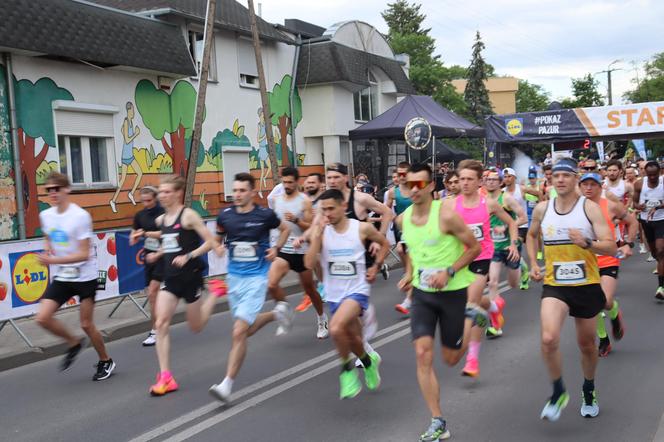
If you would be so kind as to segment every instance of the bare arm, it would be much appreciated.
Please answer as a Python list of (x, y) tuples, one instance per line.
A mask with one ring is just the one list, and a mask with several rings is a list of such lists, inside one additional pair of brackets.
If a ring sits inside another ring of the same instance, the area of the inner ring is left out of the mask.
[(362, 203), (369, 213), (371, 210), (381, 218), (381, 222), (380, 233), (386, 235), (389, 225), (393, 218), (393, 213), (390, 208), (376, 200), (372, 197), (367, 194), (361, 193), (355, 193), (355, 198)]
[(287, 241), (288, 237), (290, 233), (290, 229), (286, 224), (286, 223), (282, 221), (279, 225), (278, 228), (279, 232), (279, 236), (275, 245), (275, 249), (279, 250), (284, 246)]
[[(515, 223), (517, 227), (528, 222), (526, 213), (523, 209), (522, 205), (517, 202), (512, 196), (506, 195), (505, 200), (508, 206), (517, 216)], [(518, 230), (517, 235), (518, 237)]]
[(319, 256), (322, 246), (323, 228), (322, 223), (315, 223), (309, 230), (311, 238), (310, 245), (304, 257), (304, 264), (307, 269), (311, 270), (315, 268), (319, 258)]
[(207, 227), (200, 216), (191, 209), (185, 209), (183, 223), (184, 227), (195, 231), (203, 239), (203, 243), (196, 249), (191, 252), (189, 259), (200, 257), (209, 251), (219, 246), (212, 232)]
[(612, 256), (616, 255), (617, 247), (612, 234), (598, 204), (586, 199), (584, 209), (592, 225), (596, 240), (591, 242), (589, 247), (587, 243), (587, 238), (583, 237), (579, 231), (575, 229), (569, 229), (570, 240), (575, 244), (585, 249), (588, 249), (599, 255)]
[(395, 188), (393, 187), (389, 189), (387, 193), (387, 199), (385, 203), (386, 206), (391, 209), (393, 206), (394, 202), (394, 198)]
[(526, 193), (535, 196), (540, 200), (544, 199), (543, 198), (543, 194), (540, 188), (534, 188), (530, 187), (522, 186), (522, 193)]

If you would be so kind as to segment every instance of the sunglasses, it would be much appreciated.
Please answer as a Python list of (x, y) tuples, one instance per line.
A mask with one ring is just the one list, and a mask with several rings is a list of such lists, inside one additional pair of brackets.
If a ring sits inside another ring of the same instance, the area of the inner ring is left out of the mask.
[(406, 182), (406, 186), (410, 189), (417, 187), (418, 189), (422, 189), (429, 185), (432, 181), (424, 180), (416, 180), (414, 181), (408, 181)]
[(588, 166), (590, 167), (582, 167), (582, 170), (591, 171), (596, 170), (596, 167), (592, 166)]
[(397, 175), (400, 177), (405, 177), (407, 174), (407, 172), (397, 172)]
[(56, 193), (60, 191), (61, 187), (59, 186), (50, 186), (52, 187), (47, 187), (46, 189), (48, 193)]

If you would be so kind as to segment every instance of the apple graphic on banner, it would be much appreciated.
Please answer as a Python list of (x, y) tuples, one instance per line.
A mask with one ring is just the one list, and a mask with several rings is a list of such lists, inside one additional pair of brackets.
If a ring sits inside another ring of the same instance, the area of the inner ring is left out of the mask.
[(116, 267), (117, 266), (111, 265), (108, 269), (107, 276), (109, 280), (114, 281), (117, 279), (118, 275), (118, 271)]
[(7, 285), (4, 283), (0, 282), (0, 302), (5, 300), (6, 299), (7, 291)]
[(0, 269), (2, 269), (2, 265), (3, 265), (2, 259), (0, 259)]
[(102, 238), (103, 240), (106, 234), (104, 233), (97, 233), (97, 235), (98, 239), (102, 240)]
[(108, 253), (114, 256), (116, 255), (116, 247), (115, 238), (112, 236), (108, 238), (107, 243), (107, 249)]

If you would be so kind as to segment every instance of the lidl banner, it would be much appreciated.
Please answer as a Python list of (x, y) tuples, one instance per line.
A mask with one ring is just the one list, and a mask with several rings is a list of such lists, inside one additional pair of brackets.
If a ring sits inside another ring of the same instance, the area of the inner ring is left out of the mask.
[[(32, 315), (37, 312), (39, 302), (45, 293), (52, 278), (49, 267), (39, 263), (37, 255), (43, 251), (43, 240), (29, 240), (20, 242), (0, 243), (0, 321)], [(107, 233), (97, 233), (93, 238), (93, 251), (96, 255), (99, 270), (97, 300), (102, 300), (120, 296), (144, 289), (143, 256), (142, 243), (130, 247), (128, 239), (129, 230)], [(217, 275), (226, 273), (227, 266), (226, 257), (219, 258), (211, 251), (204, 259), (209, 263), (209, 275)], [(65, 306), (78, 305), (78, 299), (72, 297)], [(208, 222), (208, 228), (214, 230), (215, 222)]]
[(553, 110), (538, 112), (488, 116), (485, 125), (487, 142), (509, 143), (577, 140), (587, 138), (617, 137), (638, 138), (660, 134), (664, 137), (664, 101), (614, 106), (607, 106)]

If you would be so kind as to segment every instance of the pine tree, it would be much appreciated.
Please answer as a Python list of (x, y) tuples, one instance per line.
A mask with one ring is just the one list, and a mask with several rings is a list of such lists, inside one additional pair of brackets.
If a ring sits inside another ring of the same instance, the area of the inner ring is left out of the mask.
[(482, 52), (485, 46), (481, 39), (479, 31), (478, 30), (473, 48), (471, 63), (468, 69), (468, 75), (466, 87), (464, 93), (464, 100), (467, 105), (469, 114), (478, 124), (483, 124), (484, 117), (493, 114), (488, 92), (485, 83), (487, 79), (487, 65), (482, 56)]
[(421, 5), (416, 4), (410, 5), (406, 0), (398, 0), (393, 3), (388, 3), (388, 9), (380, 13), (388, 26), (390, 36), (395, 33), (404, 35), (407, 34), (428, 35), (430, 29), (421, 29), (420, 27), (426, 16), (420, 13)]

